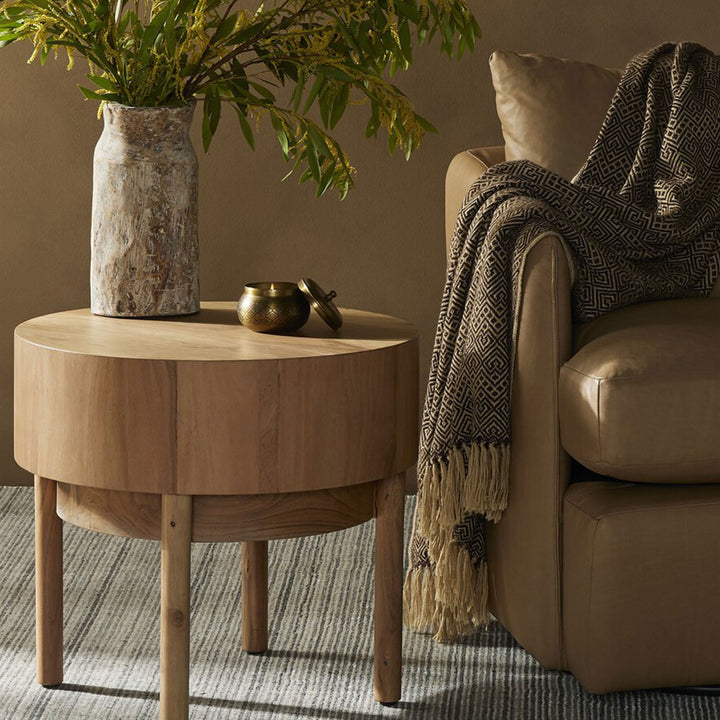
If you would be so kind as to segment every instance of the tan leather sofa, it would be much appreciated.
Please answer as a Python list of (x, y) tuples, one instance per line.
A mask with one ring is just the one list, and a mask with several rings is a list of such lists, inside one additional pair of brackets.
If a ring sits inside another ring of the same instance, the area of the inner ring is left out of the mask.
[[(570, 670), (588, 691), (598, 693), (631, 689), (720, 683), (720, 359), (720, 296), (717, 286), (711, 298), (645, 303), (616, 311), (582, 327), (572, 327), (570, 303), (571, 273), (559, 236), (549, 233), (529, 252), (524, 279), (512, 399), (512, 455), (509, 506), (500, 523), (491, 527), (488, 538), (492, 613), (545, 668)], [(503, 146), (463, 152), (454, 158), (448, 170), (446, 190), (447, 237), (449, 242), (462, 199), (473, 181), (491, 165), (504, 159)]]

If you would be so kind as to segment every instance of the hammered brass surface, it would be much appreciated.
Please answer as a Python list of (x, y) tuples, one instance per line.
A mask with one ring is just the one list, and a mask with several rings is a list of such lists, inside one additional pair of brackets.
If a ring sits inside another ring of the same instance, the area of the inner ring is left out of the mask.
[(239, 300), (237, 310), (238, 317), (242, 325), (256, 332), (289, 332), (299, 329), (307, 322), (311, 305), (295, 283), (257, 283), (246, 286)]

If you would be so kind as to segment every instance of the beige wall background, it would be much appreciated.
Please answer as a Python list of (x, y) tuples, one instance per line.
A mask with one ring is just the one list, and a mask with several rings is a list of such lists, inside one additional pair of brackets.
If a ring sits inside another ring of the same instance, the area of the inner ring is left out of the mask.
[[(610, 66), (622, 66), (633, 53), (667, 40), (694, 40), (720, 51), (720, 4), (707, 0), (488, 0), (469, 0), (484, 31), (476, 52), (457, 63), (440, 57), (436, 47), (418, 52), (416, 65), (398, 82), (439, 130), (408, 164), (402, 157), (388, 158), (383, 144), (364, 141), (362, 131), (366, 118), (363, 107), (345, 116), (339, 134), (358, 171), (356, 190), (342, 204), (332, 195), (316, 201), (309, 185), (299, 187), (293, 179), (280, 184), (286, 169), (269, 130), (262, 130), (255, 154), (244, 145), (233, 114), (229, 112), (207, 157), (201, 150), (201, 289), (203, 299), (237, 299), (245, 282), (268, 279), (293, 280), (307, 275), (338, 292), (340, 304), (403, 316), (420, 329), (422, 374), (426, 374), (444, 277), (443, 190), (445, 170), (454, 153), (466, 148), (499, 143), (501, 138), (486, 60), (494, 48), (562, 56)], [(30, 478), (12, 460), (12, 328), (35, 315), (89, 305), (89, 237), (93, 147), (102, 129), (93, 103), (85, 102), (76, 88), (84, 67), (68, 74), (64, 61), (26, 66), (30, 46), (0, 49), (0, 483), (27, 482)]]

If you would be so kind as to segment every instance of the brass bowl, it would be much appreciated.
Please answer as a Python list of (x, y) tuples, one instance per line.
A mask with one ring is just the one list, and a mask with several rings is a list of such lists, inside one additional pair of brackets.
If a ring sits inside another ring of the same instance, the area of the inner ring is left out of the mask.
[(296, 283), (284, 282), (259, 282), (245, 285), (237, 307), (237, 313), (241, 324), (256, 332), (280, 333), (297, 330), (307, 322), (310, 311), (310, 304)]

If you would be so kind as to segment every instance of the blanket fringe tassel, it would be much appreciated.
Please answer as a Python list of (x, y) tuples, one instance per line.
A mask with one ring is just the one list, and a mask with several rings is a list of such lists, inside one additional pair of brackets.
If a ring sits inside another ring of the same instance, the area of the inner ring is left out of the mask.
[(445, 458), (432, 460), (422, 475), (414, 531), (428, 540), (428, 554), (432, 566), (414, 566), (408, 572), (404, 587), (404, 615), (407, 626), (420, 630), (433, 629), (435, 640), (450, 641), (489, 622), (487, 564), (483, 562), (475, 564), (464, 547), (458, 544), (453, 537), (453, 529), (468, 513), (484, 514), (488, 520), (498, 521), (507, 505), (510, 449), (506, 446), (473, 443), (452, 449)]
[(478, 627), (489, 623), (487, 568), (486, 562), (474, 567), (467, 553), (455, 545), (457, 558), (448, 575), (437, 567), (433, 569), (426, 567), (413, 568), (407, 574), (404, 585), (404, 622), (410, 628), (422, 631), (430, 630), (434, 632), (434, 639), (440, 642), (448, 642), (473, 631)]
[(468, 513), (483, 514), (490, 521), (497, 522), (507, 506), (510, 451), (509, 446), (480, 443), (470, 443), (450, 450), (445, 458), (432, 459), (427, 465), (419, 483), (417, 515), (418, 529), (423, 536), (431, 538), (436, 534), (438, 525), (442, 528), (455, 527)]

